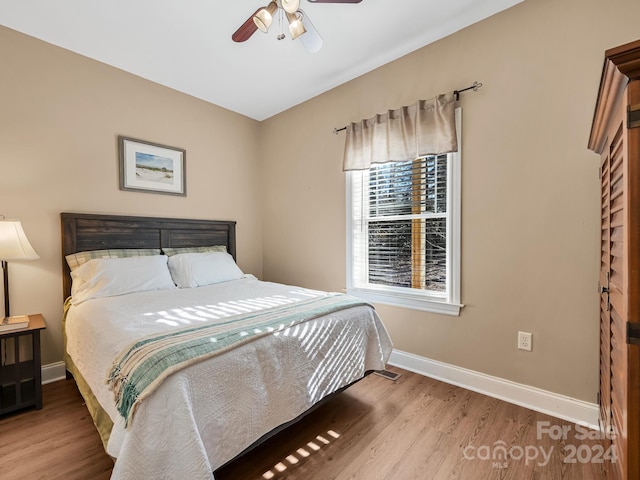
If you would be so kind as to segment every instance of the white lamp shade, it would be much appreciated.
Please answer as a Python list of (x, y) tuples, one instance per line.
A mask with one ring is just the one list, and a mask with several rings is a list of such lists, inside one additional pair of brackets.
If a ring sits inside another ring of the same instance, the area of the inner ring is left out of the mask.
[(6, 261), (19, 260), (32, 260), (40, 258), (29, 242), (19, 220), (2, 220), (0, 223), (0, 260)]
[(281, 5), (285, 12), (293, 14), (294, 13), (298, 10), (300, 4), (299, 0), (281, 0)]
[(271, 2), (266, 7), (259, 10), (257, 14), (252, 18), (255, 24), (262, 32), (267, 33), (269, 28), (272, 24), (273, 16), (277, 9), (277, 5), (275, 2)]
[(298, 37), (306, 32), (305, 28), (302, 22), (301, 17), (296, 14), (286, 12), (286, 15), (288, 19), (289, 23), (289, 28), (291, 35), (292, 39), (297, 39)]

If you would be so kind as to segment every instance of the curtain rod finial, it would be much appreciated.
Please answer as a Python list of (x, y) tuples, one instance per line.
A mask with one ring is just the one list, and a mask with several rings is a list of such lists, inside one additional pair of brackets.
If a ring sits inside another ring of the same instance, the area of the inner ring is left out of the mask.
[(469, 87), (458, 90), (454, 90), (453, 92), (455, 99), (455, 101), (459, 101), (460, 95), (462, 92), (470, 90), (477, 91), (481, 86), (482, 88), (482, 83), (480, 83), (476, 81), (474, 81), (474, 83), (470, 86)]

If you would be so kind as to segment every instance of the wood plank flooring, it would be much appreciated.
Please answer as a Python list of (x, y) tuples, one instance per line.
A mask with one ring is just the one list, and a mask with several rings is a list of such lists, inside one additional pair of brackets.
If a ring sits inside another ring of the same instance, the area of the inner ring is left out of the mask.
[[(567, 422), (476, 393), (395, 368), (389, 369), (403, 374), (396, 382), (372, 374), (256, 449), (215, 472), (216, 480), (348, 480), (532, 479), (601, 480), (613, 478), (609, 463), (598, 463), (609, 446), (603, 441), (582, 438), (588, 432)], [(44, 386), (44, 407), (41, 411), (29, 410), (0, 418), (0, 477), (4, 480), (59, 479), (72, 480), (109, 479), (113, 463), (104, 452), (100, 440), (73, 381), (61, 381)], [(567, 432), (566, 439), (559, 435), (564, 427)]]
[(90, 480), (106, 480), (110, 478), (113, 462), (105, 453), (98, 434), (74, 382), (70, 380), (57, 382), (43, 386), (43, 410), (30, 409), (0, 417), (0, 479), (5, 480)]

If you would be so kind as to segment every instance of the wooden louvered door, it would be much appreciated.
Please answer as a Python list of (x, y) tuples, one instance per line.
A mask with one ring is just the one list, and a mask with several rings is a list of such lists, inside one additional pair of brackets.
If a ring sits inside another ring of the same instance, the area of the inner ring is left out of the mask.
[[(627, 291), (626, 282), (628, 277), (627, 262), (627, 234), (626, 230), (627, 198), (626, 144), (623, 121), (619, 120), (615, 122), (610, 132), (611, 140), (605, 148), (601, 161), (602, 192), (601, 241), (601, 266), (599, 286), (601, 295), (600, 307), (600, 414), (604, 431), (612, 433), (614, 447), (612, 451), (616, 457), (616, 463), (620, 466), (626, 462), (627, 450), (622, 432), (626, 431), (627, 391), (627, 383), (628, 379), (626, 347)], [(628, 478), (621, 473), (621, 478)]]
[[(603, 429), (607, 432), (611, 431), (612, 418), (611, 405), (612, 400), (611, 389), (611, 375), (612, 353), (611, 342), (612, 338), (610, 297), (611, 281), (611, 232), (611, 209), (612, 198), (611, 175), (611, 143), (605, 147), (605, 152), (601, 158), (600, 174), (601, 180), (601, 258), (599, 279), (600, 303), (600, 378), (599, 392), (600, 408), (600, 417)], [(618, 195), (617, 199), (622, 200)]]
[(601, 154), (601, 258), (599, 283), (600, 299), (600, 413), (602, 428), (610, 438), (616, 475), (621, 480), (640, 480), (640, 340), (637, 335), (640, 318), (640, 41), (605, 52), (606, 57), (590, 141), (589, 148)]
[[(627, 299), (628, 310), (627, 315), (626, 343), (627, 392), (626, 429), (624, 441), (627, 456), (621, 466), (622, 471), (626, 470), (626, 478), (640, 480), (640, 78), (629, 82), (627, 89), (627, 99), (625, 121), (627, 129), (627, 150), (628, 154), (627, 171), (628, 180), (626, 184), (628, 189), (627, 198), (628, 211), (627, 220), (628, 264)], [(638, 77), (640, 77), (640, 54), (637, 61)]]

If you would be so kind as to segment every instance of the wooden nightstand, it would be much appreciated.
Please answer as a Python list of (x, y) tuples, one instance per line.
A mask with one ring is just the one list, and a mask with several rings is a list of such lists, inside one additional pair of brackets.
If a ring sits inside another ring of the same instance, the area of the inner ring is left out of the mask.
[[(20, 409), (33, 406), (37, 409), (42, 409), (41, 360), (40, 337), (40, 330), (47, 328), (42, 314), (29, 315), (29, 324), (28, 328), (17, 330), (0, 332), (0, 415)], [(27, 358), (30, 353), (31, 359)]]

